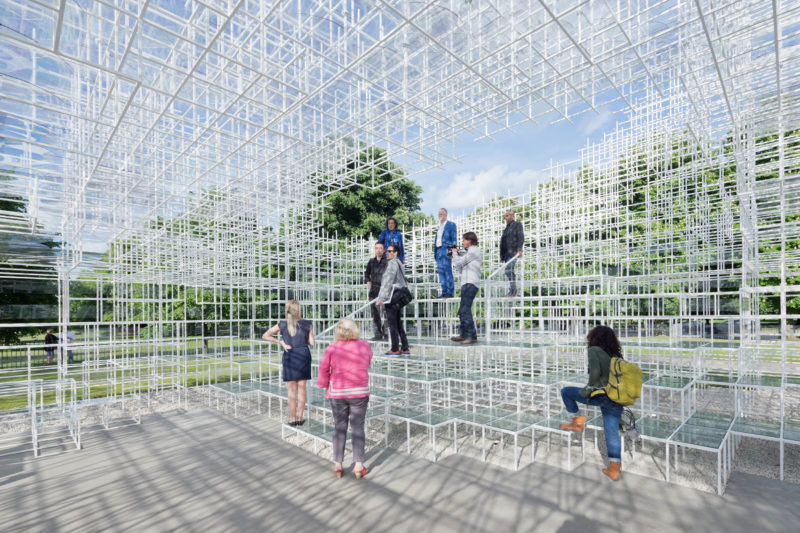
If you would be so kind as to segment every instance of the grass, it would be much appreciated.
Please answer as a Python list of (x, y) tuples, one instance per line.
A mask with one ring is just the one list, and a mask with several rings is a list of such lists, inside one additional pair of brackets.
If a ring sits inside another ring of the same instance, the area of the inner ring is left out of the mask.
[[(114, 391), (118, 394), (131, 392), (138, 380), (138, 390), (142, 391), (171, 389), (178, 386), (195, 387), (217, 382), (228, 382), (232, 380), (248, 380), (255, 376), (276, 375), (278, 370), (268, 368), (267, 363), (261, 363), (266, 369), (259, 373), (250, 368), (259, 364), (246, 357), (233, 358), (233, 363), (229, 360), (219, 360), (212, 362), (193, 362), (186, 365), (186, 374), (185, 385), (178, 378), (171, 376), (160, 377), (151, 375), (136, 376), (134, 369), (119, 369), (110, 374), (108, 370), (92, 371), (87, 374), (81, 369), (67, 373), (79, 383), (76, 391), (77, 401), (87, 398), (101, 398), (109, 396)], [(28, 407), (27, 394), (0, 397), (0, 412)], [(0, 383), (10, 383), (27, 380), (27, 370), (21, 370), (0, 376)], [(54, 380), (58, 378), (56, 367), (47, 367), (46, 371), (38, 371), (31, 376), (35, 379)], [(45, 405), (55, 403), (55, 392), (48, 392), (43, 395)], [(164, 374), (169, 374), (172, 369), (166, 364)], [(235, 365), (241, 365), (241, 373), (236, 370)], [(82, 387), (81, 383), (89, 382), (89, 387)], [(113, 386), (110, 381), (118, 383)]]

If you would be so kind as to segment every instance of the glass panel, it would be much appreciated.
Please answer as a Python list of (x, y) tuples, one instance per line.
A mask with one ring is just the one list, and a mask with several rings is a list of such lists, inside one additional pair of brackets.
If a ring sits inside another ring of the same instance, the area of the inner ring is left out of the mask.
[(787, 417), (784, 421), (784, 431), (783, 438), (787, 440), (795, 442), (800, 443), (800, 420), (789, 419)]
[(453, 419), (447, 409), (440, 411), (436, 411), (429, 413), (423, 413), (409, 418), (413, 421), (427, 425), (434, 426), (440, 425), (450, 421)]
[(691, 383), (691, 379), (683, 377), (669, 376), (659, 376), (646, 382), (645, 385), (654, 387), (678, 389), (682, 389), (690, 383)]
[(764, 375), (764, 376), (747, 375), (742, 377), (737, 381), (738, 385), (779, 388), (782, 384), (781, 377)]
[(522, 411), (524, 412), (514, 413), (505, 417), (493, 420), (487, 424), (490, 427), (514, 432), (518, 432), (526, 430), (530, 428), (535, 424), (543, 420), (544, 416)]
[(390, 406), (389, 412), (393, 416), (405, 418), (413, 418), (417, 416), (420, 416), (425, 414), (424, 410), (421, 409), (402, 406)]
[(737, 432), (779, 438), (780, 436), (780, 421), (776, 420), (770, 420), (758, 419), (750, 417), (738, 417), (733, 425), (732, 430)]
[(733, 414), (720, 413), (705, 411), (698, 411), (691, 416), (685, 423), (686, 426), (691, 426), (721, 429), (728, 430), (733, 419)]
[(721, 445), (728, 431), (713, 428), (694, 426), (684, 426), (675, 434), (671, 440), (674, 441), (717, 450)]
[(646, 418), (642, 418), (637, 421), (636, 427), (642, 435), (649, 437), (660, 439), (667, 439), (680, 425), (680, 421), (676, 420), (665, 419), (654, 417), (648, 417)]

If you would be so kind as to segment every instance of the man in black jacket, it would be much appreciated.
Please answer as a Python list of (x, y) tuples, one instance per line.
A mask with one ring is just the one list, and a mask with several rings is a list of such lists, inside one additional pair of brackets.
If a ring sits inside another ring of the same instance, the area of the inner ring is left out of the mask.
[[(387, 264), (387, 260), (384, 256), (385, 249), (383, 244), (379, 242), (375, 244), (375, 257), (371, 258), (367, 265), (365, 273), (365, 279), (368, 289), (368, 296), (370, 301), (376, 299), (380, 291), (382, 278)], [(382, 323), (381, 309), (374, 303), (370, 306), (371, 310), (375, 333), (371, 341), (380, 341), (386, 339), (385, 329)]]
[(506, 296), (513, 297), (517, 295), (516, 284), (515, 269), (516, 263), (520, 260), (510, 261), (515, 257), (521, 257), (524, 240), (524, 231), (521, 223), (515, 220), (515, 214), (512, 209), (508, 209), (505, 213), (505, 218), (507, 225), (503, 232), (500, 243), (500, 262), (504, 263), (510, 262), (506, 267), (506, 276), (510, 282), (509, 292)]

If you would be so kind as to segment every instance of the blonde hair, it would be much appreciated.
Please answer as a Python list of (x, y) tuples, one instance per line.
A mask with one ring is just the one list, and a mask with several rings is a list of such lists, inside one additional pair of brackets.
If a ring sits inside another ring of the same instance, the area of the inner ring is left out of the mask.
[(302, 318), (300, 304), (297, 300), (289, 300), (285, 305), (287, 328), (291, 336), (296, 335), (296, 325)]
[(354, 340), (359, 339), (359, 331), (355, 322), (349, 318), (344, 318), (336, 324), (334, 337), (335, 341)]

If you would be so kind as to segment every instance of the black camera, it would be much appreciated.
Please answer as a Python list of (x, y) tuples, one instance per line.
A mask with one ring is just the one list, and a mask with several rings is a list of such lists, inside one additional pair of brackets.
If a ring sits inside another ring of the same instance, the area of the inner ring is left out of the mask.
[(466, 250), (456, 245), (452, 245), (447, 247), (447, 257), (452, 258), (454, 253), (460, 256), (464, 255), (466, 252)]

